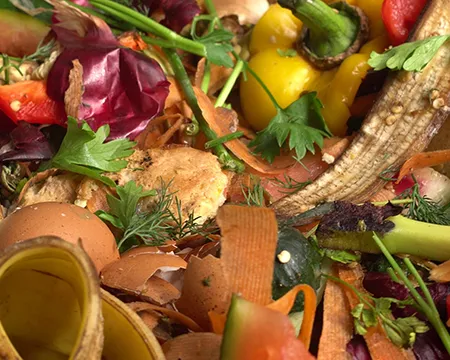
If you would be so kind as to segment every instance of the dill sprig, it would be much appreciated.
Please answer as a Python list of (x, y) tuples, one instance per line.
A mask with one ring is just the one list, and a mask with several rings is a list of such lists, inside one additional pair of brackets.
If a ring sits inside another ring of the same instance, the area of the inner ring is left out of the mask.
[[(219, 231), (213, 220), (208, 220), (202, 224), (199, 223), (200, 216), (195, 216), (193, 212), (189, 214), (187, 218), (183, 219), (181, 201), (176, 197), (174, 192), (170, 192), (169, 188), (172, 182), (166, 183), (161, 179), (161, 183), (159, 189), (150, 191), (144, 191), (142, 186), (137, 186), (134, 181), (131, 181), (124, 186), (117, 186), (117, 197), (108, 194), (109, 212), (99, 211), (96, 213), (102, 220), (107, 221), (122, 231), (117, 240), (118, 247), (121, 253), (133, 245), (144, 244), (150, 246), (159, 246), (164, 244), (169, 240), (179, 240), (187, 236), (198, 235), (206, 237)], [(143, 211), (139, 209), (139, 200), (149, 196), (155, 196), (155, 200), (150, 210)], [(172, 212), (172, 206), (175, 201), (176, 206), (176, 210)]]
[(245, 204), (248, 206), (264, 207), (266, 205), (264, 193), (264, 188), (261, 186), (260, 179), (252, 175), (251, 174), (250, 180), (250, 184), (249, 186), (242, 184), (241, 187), (242, 193), (245, 199)]
[(414, 220), (441, 225), (450, 225), (450, 212), (447, 206), (443, 206), (433, 201), (425, 195), (423, 197), (420, 193), (420, 187), (413, 174), (414, 185), (411, 188), (404, 191), (399, 197), (402, 198), (410, 198), (411, 202), (405, 205), (405, 209), (407, 209), (406, 216)]
[(308, 180), (304, 182), (301, 182), (294, 179), (290, 176), (286, 174), (284, 174), (284, 181), (280, 179), (276, 178), (273, 178), (269, 179), (271, 182), (283, 189), (290, 190), (292, 191), (283, 191), (279, 190), (279, 192), (286, 193), (290, 193), (302, 190), (304, 188), (312, 182), (311, 180)]

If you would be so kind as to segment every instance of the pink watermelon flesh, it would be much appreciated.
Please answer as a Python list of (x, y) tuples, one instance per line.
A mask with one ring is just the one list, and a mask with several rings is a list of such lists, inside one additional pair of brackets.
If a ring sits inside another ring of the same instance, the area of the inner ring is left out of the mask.
[(310, 360), (315, 359), (308, 351), (302, 342), (296, 338), (294, 328), (288, 317), (276, 311), (272, 310), (260, 305), (249, 302), (237, 296), (234, 295), (227, 318), (221, 349), (221, 360), (248, 360), (252, 359), (265, 360)]
[(0, 52), (14, 57), (22, 57), (34, 53), (36, 50), (40, 41), (47, 35), (50, 29), (49, 27), (39, 20), (28, 15), (4, 9), (0, 9)]

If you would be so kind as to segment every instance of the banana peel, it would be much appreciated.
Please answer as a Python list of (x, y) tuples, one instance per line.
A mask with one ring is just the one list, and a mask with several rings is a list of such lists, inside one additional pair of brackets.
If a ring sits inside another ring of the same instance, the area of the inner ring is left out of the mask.
[(114, 360), (145, 360), (164, 359), (164, 355), (156, 339), (139, 317), (122, 302), (100, 288), (97, 273), (90, 259), (81, 247), (67, 242), (59, 238), (47, 236), (18, 243), (6, 249), (0, 256), (0, 359), (69, 360), (103, 359)]

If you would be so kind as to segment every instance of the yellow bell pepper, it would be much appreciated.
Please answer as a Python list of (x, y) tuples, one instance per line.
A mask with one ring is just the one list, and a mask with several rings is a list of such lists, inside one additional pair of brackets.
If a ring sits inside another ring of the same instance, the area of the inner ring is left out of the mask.
[[(250, 68), (256, 72), (275, 98), (281, 107), (285, 108), (297, 99), (298, 99), (302, 92), (309, 90), (307, 86), (321, 74), (316, 70), (303, 58), (298, 55), (290, 57), (280, 55), (279, 49), (269, 48), (260, 52), (250, 59), (249, 64)], [(240, 90), (241, 102), (245, 118), (255, 130), (261, 130), (265, 128), (276, 113), (276, 110), (266, 93), (254, 78), (249, 74), (246, 79), (241, 78)]]
[(268, 10), (260, 19), (252, 30), (252, 35), (249, 46), (250, 53), (253, 55), (269, 48), (282, 49), (286, 49), (293, 48), (301, 29), (302, 25), (301, 21), (294, 16), (290, 10), (284, 8), (277, 4), (275, 4), (270, 6)]
[[(347, 121), (351, 115), (349, 109), (354, 101), (356, 94), (361, 83), (370, 67), (367, 62), (372, 51), (382, 52), (388, 45), (381, 17), (381, 8), (382, 0), (349, 0), (348, 3), (358, 6), (365, 10), (371, 22), (371, 36), (378, 35), (362, 47), (359, 53), (349, 56), (338, 68), (326, 71), (320, 71), (314, 68), (309, 62), (299, 55), (288, 57), (282, 55), (288, 49), (294, 48), (301, 31), (302, 23), (290, 11), (278, 5), (272, 5), (266, 13), (254, 27), (250, 44), (250, 51), (253, 55), (250, 60), (249, 64), (265, 84), (280, 105), (284, 108), (299, 98), (304, 91), (316, 91), (324, 106), (323, 115), (328, 126), (333, 134), (339, 136), (345, 135), (347, 127)], [(242, 79), (240, 88), (241, 104), (245, 118), (255, 130), (260, 130), (266, 127), (275, 114), (275, 108), (266, 93), (252, 76), (248, 75), (247, 81)]]

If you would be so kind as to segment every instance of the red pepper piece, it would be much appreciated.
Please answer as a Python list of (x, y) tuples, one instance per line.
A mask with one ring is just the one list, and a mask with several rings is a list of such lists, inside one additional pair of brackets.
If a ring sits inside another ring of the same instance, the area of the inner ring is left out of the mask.
[(24, 81), (13, 84), (0, 86), (0, 112), (2, 112), (10, 119), (16, 123), (21, 120), (34, 124), (52, 124), (65, 125), (66, 119), (64, 105), (51, 99), (46, 92), (46, 85), (45, 81)]
[(410, 31), (413, 27), (427, 2), (427, 0), (384, 0), (382, 8), (382, 18), (393, 46), (404, 43), (407, 39)]

